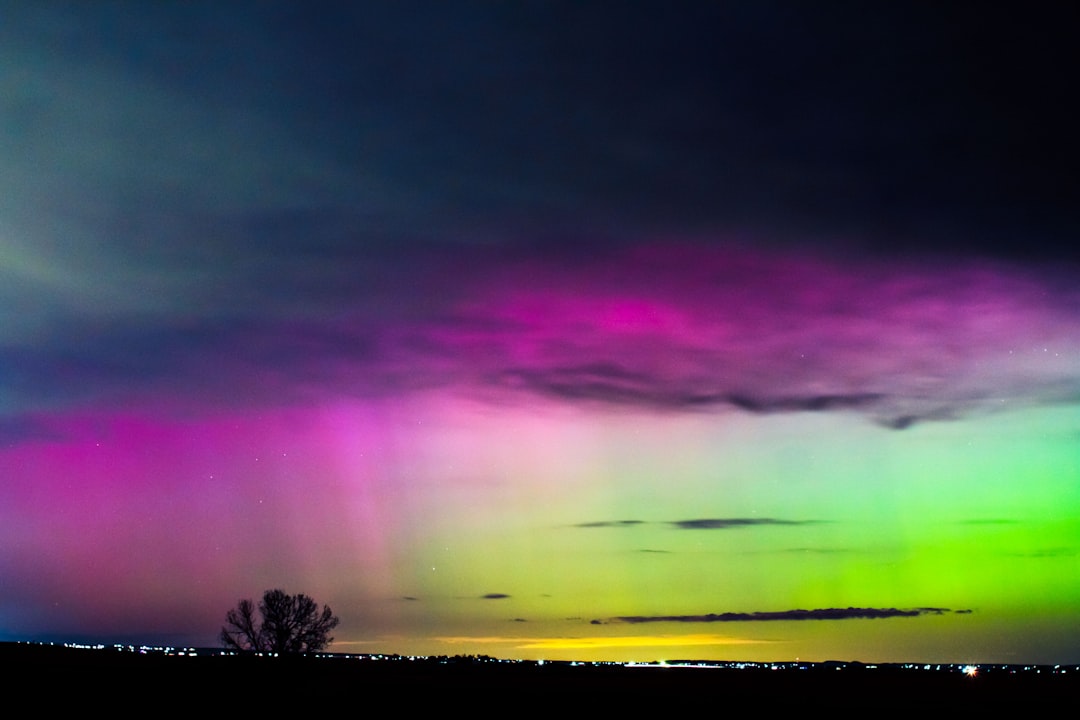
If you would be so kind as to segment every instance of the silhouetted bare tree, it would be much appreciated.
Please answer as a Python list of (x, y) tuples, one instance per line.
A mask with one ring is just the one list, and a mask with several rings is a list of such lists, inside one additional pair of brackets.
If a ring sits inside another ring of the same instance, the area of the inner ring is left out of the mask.
[(253, 602), (249, 599), (240, 600), (237, 607), (229, 610), (226, 616), (226, 625), (221, 629), (220, 640), (225, 648), (234, 650), (285, 653), (315, 652), (324, 649), (333, 639), (328, 633), (339, 624), (339, 618), (334, 616), (329, 606), (324, 606), (321, 611), (315, 601), (304, 594), (290, 595), (279, 589), (266, 591), (258, 605), (258, 616)]

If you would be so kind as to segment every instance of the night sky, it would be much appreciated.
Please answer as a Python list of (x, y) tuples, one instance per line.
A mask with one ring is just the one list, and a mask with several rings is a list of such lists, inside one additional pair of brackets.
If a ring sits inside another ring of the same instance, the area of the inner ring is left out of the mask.
[(273, 586), (311, 595), (341, 616), (332, 650), (540, 658), (1080, 662), (1080, 166), (1077, 21), (1070, 3), (772, 2), (49, 2), (0, 5), (0, 638), (214, 645), (228, 608)]

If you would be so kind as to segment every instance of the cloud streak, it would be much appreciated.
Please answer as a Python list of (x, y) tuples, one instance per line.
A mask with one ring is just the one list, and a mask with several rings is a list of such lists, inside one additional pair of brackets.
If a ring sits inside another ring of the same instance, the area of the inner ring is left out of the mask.
[[(0, 344), (0, 369), (10, 381), (0, 412), (12, 416), (81, 406), (131, 408), (247, 406), (316, 403), (347, 396), (373, 398), (449, 390), (497, 404), (545, 401), (571, 405), (639, 409), (646, 412), (857, 413), (889, 429), (903, 430), (922, 422), (1077, 400), (1080, 393), (1080, 292), (1056, 281), (1003, 267), (845, 263), (726, 246), (628, 245), (570, 265), (540, 256), (504, 262), (479, 249), (382, 257), (387, 279), (340, 288), (326, 297), (266, 281), (254, 267), (237, 267), (230, 293), (264, 298), (230, 316), (215, 313), (193, 317), (179, 306), (143, 319), (121, 315), (89, 322), (76, 307), (50, 323), (46, 332)], [(345, 248), (335, 258), (334, 275), (355, 267), (361, 278), (370, 275), (370, 260), (357, 248)], [(401, 289), (424, 283), (424, 303)]]
[(761, 526), (794, 526), (816, 524), (821, 521), (800, 521), (769, 518), (710, 518), (674, 521), (671, 524), (680, 529), (686, 530), (713, 529), (724, 529)]
[(794, 520), (770, 518), (701, 518), (683, 520), (651, 522), (637, 520), (597, 521), (580, 523), (573, 526), (579, 528), (629, 528), (649, 524), (661, 524), (668, 525), (681, 530), (719, 530), (767, 526), (797, 526), (817, 524), (824, 522), (819, 520)]
[(970, 610), (951, 610), (943, 608), (920, 608), (908, 609), (886, 608), (849, 608), (828, 608), (808, 610), (798, 609), (774, 612), (728, 612), (716, 614), (656, 616), (624, 616), (614, 617), (607, 620), (593, 620), (592, 624), (603, 624), (618, 623), (637, 624), (663, 622), (676, 623), (756, 622), (865, 619), (878, 619), (949, 614), (947, 613), (970, 614)]

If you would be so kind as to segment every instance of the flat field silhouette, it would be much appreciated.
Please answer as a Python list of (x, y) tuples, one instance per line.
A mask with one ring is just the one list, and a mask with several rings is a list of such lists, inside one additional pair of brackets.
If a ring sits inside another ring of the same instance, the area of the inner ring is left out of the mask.
[(226, 655), (204, 650), (197, 654), (86, 648), (22, 643), (0, 643), (0, 661), (15, 696), (31, 687), (46, 705), (137, 707), (235, 708), (277, 711), (328, 708), (344, 703), (361, 706), (388, 703), (402, 711), (466, 708), (514, 714), (530, 708), (548, 711), (584, 706), (617, 710), (641, 710), (644, 703), (682, 703), (704, 698), (715, 709), (750, 702), (759, 707), (775, 706), (875, 711), (888, 709), (919, 710), (945, 707), (968, 710), (1022, 704), (1029, 711), (1078, 697), (1080, 673), (1056, 673), (1049, 669), (1012, 672), (1000, 667), (971, 677), (955, 671), (913, 671), (894, 666), (867, 667), (857, 664), (820, 664), (801, 669), (734, 669), (710, 667), (639, 667), (561, 663), (504, 662), (468, 657), (377, 660), (360, 656), (282, 656)]

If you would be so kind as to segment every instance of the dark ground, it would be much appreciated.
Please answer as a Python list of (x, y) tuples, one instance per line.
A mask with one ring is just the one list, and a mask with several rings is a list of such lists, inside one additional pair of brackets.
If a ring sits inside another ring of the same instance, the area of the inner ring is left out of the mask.
[(966, 711), (1013, 707), (1029, 712), (1060, 712), (1080, 698), (1080, 675), (995, 671), (971, 678), (957, 672), (821, 667), (805, 670), (749, 670), (591, 666), (481, 663), (470, 659), (376, 661), (342, 657), (271, 658), (203, 655), (195, 657), (0, 642), (0, 661), (9, 699), (30, 696), (34, 707), (160, 709), (201, 712), (217, 708), (258, 712), (315, 714), (345, 708), (366, 714), (430, 712), (455, 709), (501, 715), (532, 715), (534, 711), (598, 710), (639, 712), (644, 710), (715, 715), (764, 711), (779, 707), (867, 713), (953, 709)]

